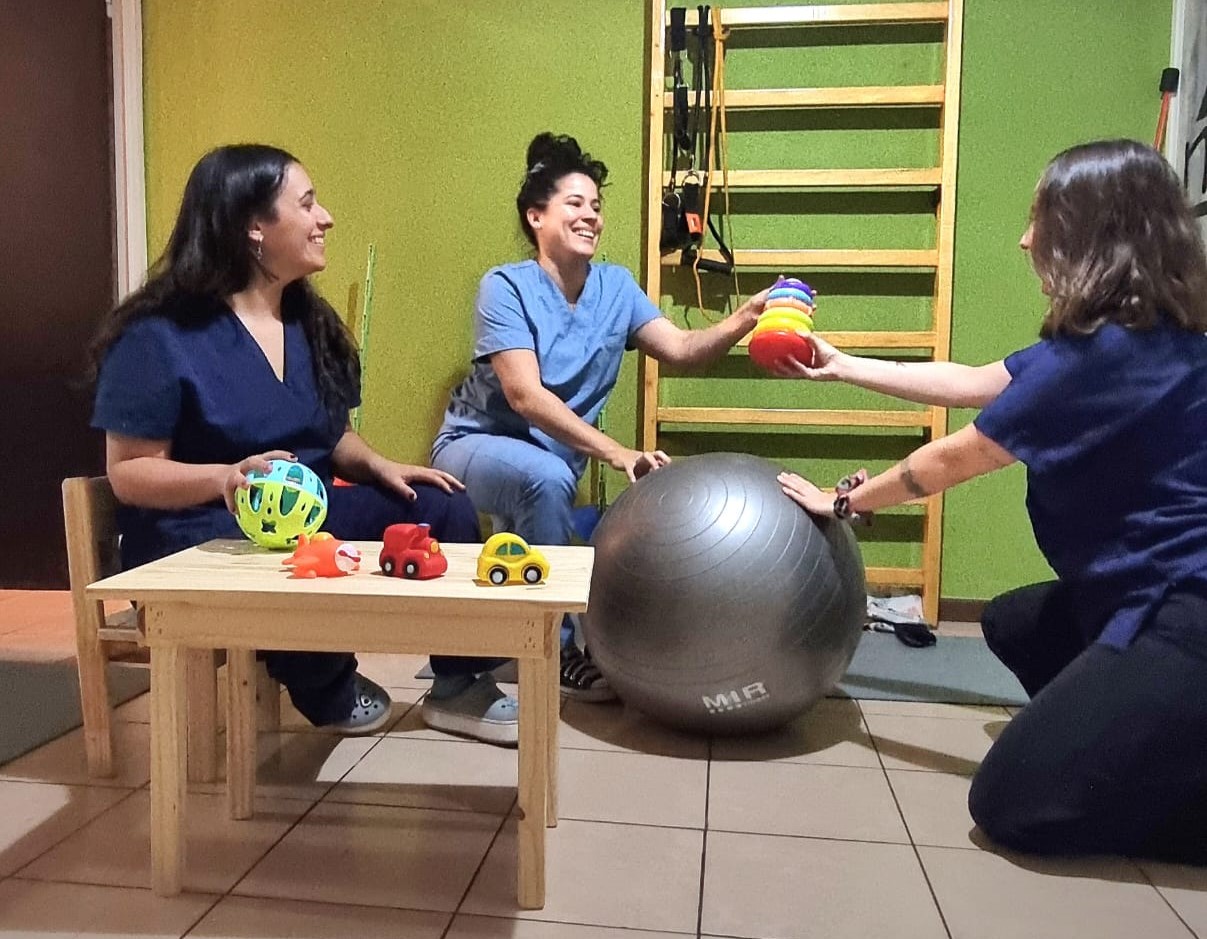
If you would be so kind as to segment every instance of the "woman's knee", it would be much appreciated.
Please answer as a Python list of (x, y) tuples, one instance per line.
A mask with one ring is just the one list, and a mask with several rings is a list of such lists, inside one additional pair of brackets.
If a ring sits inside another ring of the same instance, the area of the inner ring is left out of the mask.
[(564, 506), (568, 509), (572, 506), (577, 493), (577, 479), (568, 466), (558, 461), (531, 470), (525, 474), (523, 485), (523, 498), (529, 505), (552, 506)]
[(992, 841), (1012, 848), (1027, 827), (1027, 821), (1023, 816), (1026, 810), (1021, 807), (1017, 794), (1012, 799), (1007, 789), (1003, 775), (992, 766), (983, 764), (973, 778), (968, 794), (968, 808), (970, 816), (979, 829)]
[(465, 492), (454, 492), (448, 497), (442, 534), (438, 536), (448, 541), (458, 543), (474, 543), (482, 540), (477, 510), (473, 502)]
[(1112, 825), (1111, 796), (1107, 793), (1095, 794), (1094, 769), (1078, 757), (1079, 747), (1064, 731), (1036, 726), (1033, 720), (1030, 726), (1009, 724), (984, 758), (971, 783), (968, 798), (969, 815), (984, 835), (998, 846), (1033, 854), (1080, 853), (1102, 849), (1118, 826)]
[(414, 502), (407, 505), (407, 517), (395, 521), (416, 521), (429, 523), (434, 538), (454, 543), (474, 543), (481, 540), (477, 510), (469, 496), (462, 491), (447, 492), (438, 486), (421, 484), (413, 486), (417, 497)]

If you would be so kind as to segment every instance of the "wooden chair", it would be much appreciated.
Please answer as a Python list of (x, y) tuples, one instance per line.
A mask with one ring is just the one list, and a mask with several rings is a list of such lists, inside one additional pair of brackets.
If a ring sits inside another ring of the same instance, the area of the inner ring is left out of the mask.
[[(115, 773), (107, 664), (115, 660), (134, 665), (148, 664), (140, 612), (132, 607), (106, 615), (103, 603), (88, 600), (84, 595), (85, 586), (120, 570), (115, 512), (116, 500), (106, 477), (65, 479), (62, 486), (70, 587), (76, 624), (77, 654), (86, 756), (89, 776), (108, 777)], [(217, 670), (224, 655), (201, 650), (188, 655), (188, 778), (193, 781), (213, 781), (217, 774), (217, 739), (218, 721)], [(273, 730), (279, 726), (280, 688), (260, 664), (255, 674), (256, 692), (252, 700), (257, 711), (256, 722), (260, 729)], [(255, 766), (253, 733), (250, 743), (251, 768)]]

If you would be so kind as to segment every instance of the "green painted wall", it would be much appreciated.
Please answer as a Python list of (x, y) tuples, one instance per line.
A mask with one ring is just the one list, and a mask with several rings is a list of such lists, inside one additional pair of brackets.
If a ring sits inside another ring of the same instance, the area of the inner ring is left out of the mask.
[[(320, 287), (339, 309), (348, 310), (363, 279), (368, 244), (377, 245), (377, 267), (362, 430), (375, 445), (402, 460), (423, 460), (450, 388), (465, 371), (471, 330), (470, 303), (480, 274), (491, 265), (525, 256), (513, 208), (527, 139), (544, 128), (573, 133), (610, 166), (604, 255), (637, 271), (641, 260), (645, 0), (514, 0), (506, 5), (484, 0), (210, 1), (204, 4), (143, 0), (149, 240), (153, 255), (164, 243), (188, 169), (202, 152), (218, 143), (255, 140), (286, 146), (306, 164), (336, 222)], [(1155, 84), (1168, 55), (1169, 0), (1127, 3), (966, 0), (953, 348), (959, 361), (989, 362), (1033, 339), (1043, 301), (1017, 244), (1035, 179), (1051, 154), (1095, 136), (1149, 136), (1156, 112)], [(729, 87), (932, 82), (941, 78), (935, 29), (909, 26), (890, 33), (845, 28), (795, 36), (791, 57), (751, 39), (736, 42), (729, 59)], [(938, 138), (924, 113), (884, 111), (875, 122), (819, 113), (738, 118), (731, 123), (732, 166), (922, 166), (936, 162)], [(746, 194), (735, 208), (738, 242), (754, 246), (929, 246), (934, 238), (921, 194), (774, 197)], [(946, 502), (943, 595), (980, 598), (1045, 574), (1022, 509), (1023, 473), (1017, 467), (954, 491)], [(882, 434), (842, 437), (820, 433), (670, 435), (672, 452), (741, 448), (781, 459), (826, 482), (856, 464), (883, 466), (903, 453), (909, 440)], [(928, 316), (930, 283), (915, 275), (801, 274), (823, 292), (819, 328), (920, 328)], [(745, 357), (734, 356), (706, 376), (677, 379), (666, 386), (667, 402), (884, 407), (886, 402), (836, 387), (756, 380)], [(917, 557), (917, 517), (908, 512), (879, 521), (866, 548), (874, 563), (908, 563)], [(633, 439), (636, 368), (630, 360), (605, 416), (611, 434)], [(672, 276), (664, 308), (678, 317), (689, 284)], [(742, 292), (757, 290), (763, 278), (748, 273)], [(973, 416), (953, 411), (953, 430)]]

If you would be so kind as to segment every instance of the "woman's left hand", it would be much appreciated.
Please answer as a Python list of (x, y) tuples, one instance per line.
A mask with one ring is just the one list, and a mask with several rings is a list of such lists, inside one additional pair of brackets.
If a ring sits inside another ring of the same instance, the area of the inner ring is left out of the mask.
[(441, 489), (447, 493), (465, 490), (464, 484), (451, 474), (429, 467), (397, 463), (388, 459), (382, 458), (373, 465), (373, 473), (377, 481), (387, 488), (399, 493), (409, 500), (413, 501), (418, 497), (410, 484), (428, 484)]
[(776, 477), (786, 495), (808, 512), (817, 516), (833, 517), (834, 495), (825, 492), (809, 481), (794, 473), (783, 472)]

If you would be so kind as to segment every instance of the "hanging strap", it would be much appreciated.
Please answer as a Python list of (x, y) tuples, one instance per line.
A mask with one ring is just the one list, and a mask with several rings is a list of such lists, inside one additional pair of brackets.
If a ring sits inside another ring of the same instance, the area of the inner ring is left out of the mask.
[(701, 6), (697, 8), (700, 20), (694, 33), (697, 46), (697, 57), (693, 71), (692, 89), (694, 98), (691, 114), (689, 129), (691, 154), (689, 168), (694, 170), (698, 166), (707, 171), (704, 142), (707, 132), (704, 126), (708, 119), (709, 72), (708, 67), (708, 44), (705, 37), (708, 33), (707, 11), (709, 7)]
[[(683, 79), (683, 54), (686, 49), (686, 7), (675, 7), (670, 10), (670, 51), (672, 59), (673, 89), (673, 139), (675, 147), (687, 153), (692, 149), (693, 143), (688, 127), (689, 116), (688, 97), (688, 87)], [(672, 177), (675, 164), (672, 160)]]
[(701, 5), (697, 7), (698, 20), (696, 32), (702, 95), (697, 101), (699, 112), (699, 124), (705, 124), (709, 126), (697, 126), (696, 131), (700, 149), (700, 163), (707, 183), (711, 167), (711, 138), (713, 73), (713, 35), (709, 6)]
[(722, 26), (720, 10), (714, 10), (715, 28), (712, 32), (712, 84), (710, 98), (710, 124), (706, 151), (721, 170), (725, 206), (721, 227), (715, 224), (710, 212), (712, 186), (711, 163), (706, 165), (703, 205), (703, 216), (718, 245), (723, 262), (708, 261), (702, 258), (701, 243), (696, 246), (691, 260), (697, 295), (697, 301), (701, 314), (705, 316), (700, 275), (700, 269), (733, 274), (736, 294), (738, 283), (733, 254), (722, 236), (722, 228), (727, 229), (730, 216), (727, 139), (727, 125), (725, 107), (724, 83), (725, 43), (729, 32)]
[(722, 173), (722, 184), (724, 200), (724, 209), (719, 230), (709, 215), (709, 227), (717, 241), (719, 250), (733, 274), (735, 297), (739, 297), (741, 293), (739, 285), (737, 268), (732, 250), (721, 236), (721, 229), (732, 238), (732, 220), (730, 200), (727, 119), (725, 96), (725, 79), (724, 75), (726, 51), (725, 43), (729, 37), (729, 32), (722, 24), (719, 10), (716, 14), (716, 33), (717, 37), (716, 52), (716, 106), (718, 111), (720, 128), (717, 145)]

